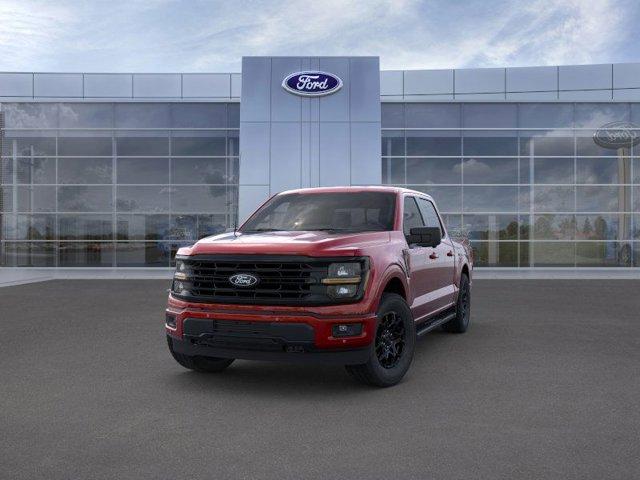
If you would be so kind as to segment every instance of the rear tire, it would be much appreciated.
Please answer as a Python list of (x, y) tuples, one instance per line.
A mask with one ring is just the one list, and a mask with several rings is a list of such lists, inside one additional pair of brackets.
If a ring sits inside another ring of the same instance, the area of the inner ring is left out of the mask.
[(442, 327), (444, 331), (452, 333), (464, 333), (468, 328), (470, 320), (470, 308), (471, 304), (470, 291), (470, 285), (469, 278), (464, 272), (461, 276), (459, 293), (456, 305), (456, 317), (443, 325)]
[(410, 310), (404, 299), (399, 295), (391, 293), (383, 293), (377, 315), (376, 335), (371, 347), (371, 354), (367, 363), (360, 365), (350, 365), (345, 367), (348, 373), (360, 382), (377, 387), (387, 387), (397, 384), (403, 378), (410, 366), (413, 358), (416, 339), (415, 324)]
[(171, 354), (178, 364), (190, 370), (205, 373), (210, 373), (219, 372), (225, 370), (235, 359), (230, 359), (211, 357), (191, 356), (175, 352), (173, 348), (172, 338), (166, 337)]

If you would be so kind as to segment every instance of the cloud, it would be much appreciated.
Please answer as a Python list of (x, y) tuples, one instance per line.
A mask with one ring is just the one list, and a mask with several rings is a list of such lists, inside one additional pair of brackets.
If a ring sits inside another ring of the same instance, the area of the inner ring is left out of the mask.
[(480, 67), (637, 61), (639, 4), (632, 0), (602, 0), (595, 2), (576, 0), (482, 1), (453, 2), (446, 0), (325, 0), (321, 2), (294, 0), (285, 2), (259, 0), (178, 2), (173, 0), (89, 2), (39, 2), (5, 0), (0, 6), (0, 70), (135, 71), (239, 71), (242, 55), (380, 55), (382, 69)]

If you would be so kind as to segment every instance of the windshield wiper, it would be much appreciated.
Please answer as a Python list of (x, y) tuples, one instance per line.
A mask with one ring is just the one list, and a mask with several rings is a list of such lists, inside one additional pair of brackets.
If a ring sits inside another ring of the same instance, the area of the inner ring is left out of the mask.
[(243, 233), (256, 233), (269, 232), (282, 231), (284, 230), (273, 228), (257, 228), (259, 229), (241, 230), (238, 232)]

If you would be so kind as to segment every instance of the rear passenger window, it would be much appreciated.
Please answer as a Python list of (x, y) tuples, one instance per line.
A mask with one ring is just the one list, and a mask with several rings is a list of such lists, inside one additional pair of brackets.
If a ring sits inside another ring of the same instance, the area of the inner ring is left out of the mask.
[(414, 197), (405, 197), (404, 202), (403, 229), (405, 236), (410, 234), (410, 229), (416, 227), (421, 227), (425, 226), (423, 220), (423, 219), (415, 199)]
[(418, 198), (418, 202), (422, 216), (427, 227), (439, 227), (443, 235), (442, 227), (434, 206), (431, 202), (427, 200), (422, 198)]

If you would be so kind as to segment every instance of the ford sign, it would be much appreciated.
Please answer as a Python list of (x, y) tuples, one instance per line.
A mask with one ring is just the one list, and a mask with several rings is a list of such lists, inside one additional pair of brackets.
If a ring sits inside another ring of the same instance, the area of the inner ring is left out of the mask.
[(607, 123), (599, 128), (595, 133), (593, 137), (595, 143), (604, 148), (610, 149), (629, 148), (633, 145), (637, 145), (640, 141), (640, 126), (627, 122), (620, 122)]
[(340, 78), (330, 73), (319, 71), (304, 71), (290, 74), (282, 81), (282, 87), (289, 92), (301, 96), (314, 97), (328, 95), (336, 92), (342, 87), (343, 83)]
[(229, 276), (229, 282), (233, 285), (237, 287), (250, 287), (256, 285), (259, 281), (258, 277), (248, 273), (240, 273)]

